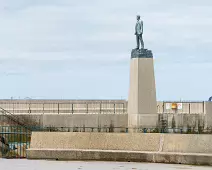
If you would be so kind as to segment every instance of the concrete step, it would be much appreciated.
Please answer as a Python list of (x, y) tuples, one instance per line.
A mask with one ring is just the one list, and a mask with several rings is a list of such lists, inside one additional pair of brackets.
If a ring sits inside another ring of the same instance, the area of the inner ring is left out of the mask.
[(28, 149), (27, 152), (27, 158), (30, 159), (43, 159), (66, 160), (77, 160), (90, 161), (88, 160), (95, 161), (113, 161), (136, 162), (142, 162), (163, 163), (187, 164), (192, 165), (212, 165), (212, 154), (189, 153), (167, 152), (151, 152), (137, 151), (115, 150), (91, 150), (85, 149), (87, 150), (79, 149), (47, 149), (43, 148), (41, 149)]

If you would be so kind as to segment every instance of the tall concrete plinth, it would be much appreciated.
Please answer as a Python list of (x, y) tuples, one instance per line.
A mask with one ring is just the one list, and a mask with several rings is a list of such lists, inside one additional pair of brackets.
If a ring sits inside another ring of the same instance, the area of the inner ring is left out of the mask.
[(130, 128), (149, 127), (156, 127), (158, 121), (157, 108), (156, 95), (155, 82), (154, 71), (153, 56), (151, 51), (146, 49), (142, 49), (138, 50), (134, 49), (131, 54), (130, 73), (130, 84), (128, 102), (128, 127)]

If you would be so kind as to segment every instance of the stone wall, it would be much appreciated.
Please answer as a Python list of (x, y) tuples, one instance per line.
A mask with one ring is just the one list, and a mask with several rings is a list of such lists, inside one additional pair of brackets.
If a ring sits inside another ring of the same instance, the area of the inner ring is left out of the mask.
[(173, 134), (153, 134), (131, 133), (126, 134), (116, 133), (70, 133), (40, 132), (36, 132), (32, 134), (30, 149), (27, 150), (27, 159), (41, 159), (78, 160), (121, 161), (150, 162), (163, 163), (170, 163), (204, 165), (212, 165), (212, 135), (199, 135), (191, 134), (193, 135)]

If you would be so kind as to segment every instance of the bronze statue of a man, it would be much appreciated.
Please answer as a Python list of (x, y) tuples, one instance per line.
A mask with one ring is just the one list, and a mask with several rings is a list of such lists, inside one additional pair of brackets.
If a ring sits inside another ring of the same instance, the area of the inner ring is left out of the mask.
[(138, 14), (137, 16), (137, 21), (135, 27), (135, 32), (137, 45), (136, 49), (139, 49), (140, 43), (141, 45), (142, 50), (144, 48), (144, 44), (142, 36), (143, 34), (143, 22), (144, 21), (140, 20), (140, 16)]

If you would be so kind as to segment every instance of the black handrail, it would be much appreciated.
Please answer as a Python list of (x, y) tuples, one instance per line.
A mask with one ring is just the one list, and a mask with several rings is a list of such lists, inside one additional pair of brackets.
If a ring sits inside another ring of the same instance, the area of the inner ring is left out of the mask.
[(20, 118), (18, 118), (13, 114), (6, 110), (1, 107), (0, 108), (0, 112), (5, 116), (11, 120), (15, 123), (18, 124), (18, 125), (23, 127), (29, 130), (30, 130), (28, 126), (27, 126), (18, 119)]

